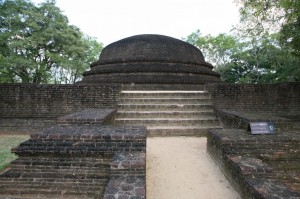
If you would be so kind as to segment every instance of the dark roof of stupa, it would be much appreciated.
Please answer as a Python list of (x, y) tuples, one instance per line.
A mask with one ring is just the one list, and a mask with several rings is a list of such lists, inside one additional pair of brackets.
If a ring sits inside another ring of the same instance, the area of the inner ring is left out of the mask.
[(84, 73), (83, 83), (126, 83), (155, 84), (172, 84), (174, 83), (201, 84), (209, 82), (220, 82), (220, 77), (218, 73), (212, 71), (213, 66), (205, 61), (203, 55), (199, 49), (188, 43), (171, 37), (160, 35), (146, 34), (144, 35), (138, 35), (126, 38), (115, 42), (105, 47), (100, 54), (99, 60), (91, 64), (91, 70)]
[(105, 47), (102, 51), (100, 57), (98, 61), (92, 64), (93, 65), (112, 63), (119, 63), (142, 62), (153, 62), (184, 63), (201, 64), (205, 64), (203, 55), (199, 49), (192, 45), (186, 42), (170, 37), (161, 35), (156, 35), (147, 34), (143, 35), (139, 35), (126, 38), (115, 42)]

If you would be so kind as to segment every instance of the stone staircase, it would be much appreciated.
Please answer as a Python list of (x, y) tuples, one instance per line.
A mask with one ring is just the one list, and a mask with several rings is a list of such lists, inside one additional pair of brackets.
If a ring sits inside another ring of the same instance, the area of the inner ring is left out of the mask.
[(220, 123), (214, 115), (209, 93), (207, 91), (185, 90), (139, 90), (129, 89), (121, 91), (121, 98), (116, 116), (115, 123), (117, 125), (127, 125), (140, 126), (142, 125), (147, 127), (148, 136), (205, 136), (209, 128), (221, 128)]

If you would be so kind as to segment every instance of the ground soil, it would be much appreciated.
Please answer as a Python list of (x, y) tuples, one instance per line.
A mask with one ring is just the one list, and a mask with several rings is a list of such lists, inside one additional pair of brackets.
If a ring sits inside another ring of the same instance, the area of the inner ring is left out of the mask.
[(206, 138), (188, 137), (154, 137), (152, 138), (147, 138), (147, 199), (228, 199), (236, 199), (241, 198), (228, 181), (215, 163), (206, 152)]

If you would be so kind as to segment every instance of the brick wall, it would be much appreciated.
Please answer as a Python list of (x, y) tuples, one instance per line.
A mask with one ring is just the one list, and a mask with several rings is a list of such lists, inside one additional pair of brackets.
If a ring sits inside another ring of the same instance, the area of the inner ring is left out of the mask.
[(116, 108), (119, 97), (119, 93), (121, 89), (121, 85), (110, 84), (100, 85), (86, 84), (64, 85), (47, 85), (25, 84), (0, 84), (0, 129), (3, 131), (18, 130), (12, 127), (20, 127), (20, 131), (32, 131), (41, 129), (44, 125), (43, 121), (47, 121), (47, 126), (51, 125), (57, 117), (77, 111), (92, 108)]
[(71, 113), (80, 110), (91, 108), (116, 107), (119, 94), (120, 86), (114, 85), (46, 85), (24, 84), (0, 84), (0, 117), (38, 117), (51, 118), (60, 116), (67, 113)]
[(300, 83), (290, 83), (268, 84), (227, 84), (224, 83), (220, 84), (210, 84), (205, 86), (209, 91), (211, 95), (214, 105), (216, 109), (221, 109), (241, 111), (262, 112), (274, 112), (284, 114), (295, 115), (299, 115), (300, 111)]
[[(86, 84), (64, 85), (46, 85), (24, 84), (0, 84), (0, 131), (13, 131), (30, 132), (42, 129), (43, 127), (53, 125), (57, 117), (78, 111), (90, 108), (116, 108), (119, 98), (119, 93), (123, 85), (113, 84)], [(241, 111), (264, 112), (275, 112), (280, 114), (299, 117), (300, 109), (300, 83), (261, 84), (223, 84), (210, 84), (206, 85), (206, 89), (210, 92), (212, 99), (216, 109), (221, 109)]]
[[(64, 85), (46, 85), (24, 84), (0, 84), (0, 118), (54, 118), (77, 111), (92, 108), (116, 108), (119, 98), (119, 93), (121, 89), (121, 85), (111, 84), (100, 85), (86, 84)], [(214, 104), (217, 109), (257, 111), (266, 111), (273, 112), (283, 111), (287, 113), (300, 113), (300, 83), (282, 83), (280, 84), (210, 84), (206, 86), (210, 93)]]

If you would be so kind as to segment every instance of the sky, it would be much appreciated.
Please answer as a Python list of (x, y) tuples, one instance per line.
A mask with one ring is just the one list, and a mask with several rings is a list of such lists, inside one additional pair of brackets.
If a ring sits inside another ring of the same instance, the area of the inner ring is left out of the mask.
[[(70, 23), (80, 28), (82, 32), (90, 36), (94, 37), (105, 46), (118, 40), (131, 36), (141, 34), (157, 34), (169, 36), (179, 39), (186, 37), (192, 33), (199, 29), (203, 35), (211, 34), (212, 35), (217, 35), (220, 33), (228, 33), (239, 21), (239, 14), (238, 9), (232, 0), (56, 0), (56, 4), (68, 18)], [(44, 1), (42, 0), (32, 0), (37, 3)]]

